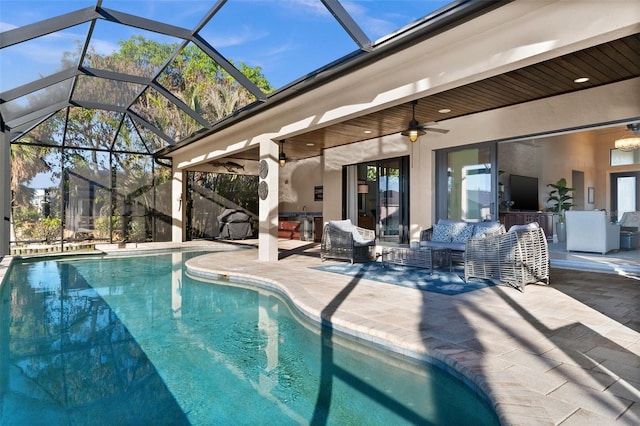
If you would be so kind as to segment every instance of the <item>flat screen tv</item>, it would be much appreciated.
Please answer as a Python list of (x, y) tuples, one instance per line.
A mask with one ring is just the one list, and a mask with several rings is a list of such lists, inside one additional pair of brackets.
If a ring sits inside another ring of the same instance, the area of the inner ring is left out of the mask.
[(527, 211), (539, 211), (538, 194), (538, 178), (534, 177), (521, 176), (512, 174), (510, 177), (510, 197), (513, 204), (511, 208), (514, 210)]

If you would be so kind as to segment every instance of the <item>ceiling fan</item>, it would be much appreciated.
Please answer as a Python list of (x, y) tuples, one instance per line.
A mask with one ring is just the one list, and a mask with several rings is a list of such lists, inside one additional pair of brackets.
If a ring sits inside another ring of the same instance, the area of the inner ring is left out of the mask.
[(412, 104), (412, 119), (409, 123), (408, 128), (400, 134), (408, 137), (411, 142), (416, 142), (420, 135), (424, 135), (428, 131), (436, 132), (445, 134), (449, 132), (449, 130), (430, 127), (427, 126), (437, 125), (437, 122), (430, 122), (421, 124), (416, 120), (415, 115), (415, 107), (419, 101), (415, 100), (411, 102)]

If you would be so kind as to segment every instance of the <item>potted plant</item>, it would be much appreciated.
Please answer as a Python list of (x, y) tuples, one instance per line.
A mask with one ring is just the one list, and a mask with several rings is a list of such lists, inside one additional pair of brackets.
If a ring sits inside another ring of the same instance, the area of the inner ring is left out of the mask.
[(548, 209), (558, 214), (558, 218), (556, 232), (559, 241), (563, 242), (566, 241), (566, 229), (564, 212), (574, 206), (572, 200), (576, 189), (567, 186), (566, 178), (561, 178), (555, 183), (547, 184), (547, 187), (551, 187), (552, 189), (549, 193), (547, 200), (547, 203), (553, 203)]

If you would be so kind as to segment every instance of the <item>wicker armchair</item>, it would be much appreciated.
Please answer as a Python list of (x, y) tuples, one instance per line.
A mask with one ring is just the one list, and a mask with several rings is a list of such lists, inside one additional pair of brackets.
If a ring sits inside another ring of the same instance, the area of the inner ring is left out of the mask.
[(467, 241), (465, 255), (465, 281), (471, 278), (493, 279), (513, 286), (523, 292), (526, 284), (540, 282), (549, 283), (549, 258), (547, 240), (543, 229), (535, 224), (512, 227), (508, 232), (480, 238), (472, 238)]
[(375, 256), (375, 248), (376, 244), (374, 231), (353, 225), (349, 219), (338, 221), (330, 221), (324, 225), (321, 243), (321, 260), (323, 261), (329, 258), (349, 260), (352, 263), (360, 261), (366, 261), (373, 260)]

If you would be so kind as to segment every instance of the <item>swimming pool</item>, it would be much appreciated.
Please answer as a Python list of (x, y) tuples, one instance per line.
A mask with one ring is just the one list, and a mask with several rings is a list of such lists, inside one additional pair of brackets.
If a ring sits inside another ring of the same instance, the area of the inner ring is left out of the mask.
[(200, 253), (177, 252), (150, 256), (71, 258), (14, 263), (3, 287), (0, 326), (0, 377), (2, 425), (90, 425), (337, 424), (498, 424), (497, 417), (484, 401), (456, 379), (437, 368), (400, 359), (342, 337), (325, 328), (302, 322), (277, 295), (262, 290), (198, 281), (186, 275), (183, 261)]

